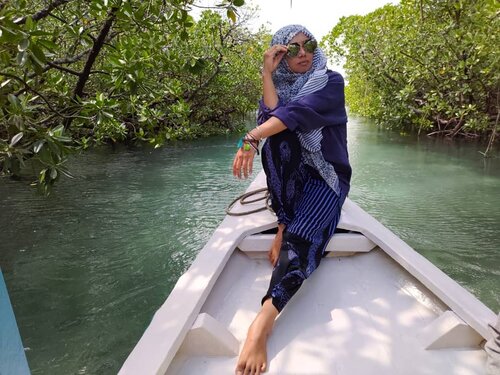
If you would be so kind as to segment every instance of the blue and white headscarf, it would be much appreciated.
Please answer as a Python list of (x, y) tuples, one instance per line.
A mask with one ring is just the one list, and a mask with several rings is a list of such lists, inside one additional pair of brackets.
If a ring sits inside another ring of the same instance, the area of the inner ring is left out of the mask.
[[(273, 80), (277, 94), (283, 104), (302, 98), (304, 96), (319, 90), (325, 87), (328, 81), (327, 68), (327, 60), (322, 50), (318, 47), (314, 52), (313, 57), (312, 66), (310, 70), (304, 73), (295, 73), (289, 67), (285, 57), (281, 60), (277, 68), (273, 73)], [(323, 137), (321, 128), (306, 132), (297, 131), (298, 137), (303, 149), (303, 158), (305, 163), (315, 168), (331, 188), (339, 195), (340, 191), (338, 177), (332, 165), (324, 159), (321, 149), (321, 142)], [(309, 38), (315, 39), (313, 35), (303, 26), (294, 24), (286, 26), (278, 30), (274, 35), (271, 42), (271, 46), (278, 44), (287, 45), (297, 34), (302, 33)]]

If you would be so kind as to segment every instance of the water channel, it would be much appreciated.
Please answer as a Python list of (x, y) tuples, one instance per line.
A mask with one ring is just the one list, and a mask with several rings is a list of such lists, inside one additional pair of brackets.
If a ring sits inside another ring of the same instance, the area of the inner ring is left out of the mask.
[[(223, 217), (226, 205), (246, 188), (249, 182), (232, 179), (230, 171), (237, 135), (179, 143), (156, 150), (141, 148), (99, 149), (71, 159), (69, 166), (77, 178), (62, 180), (49, 198), (41, 197), (23, 183), (0, 179), (0, 263), (16, 316), (32, 374), (114, 374), (138, 340), (151, 318)], [(351, 117), (349, 125), (349, 149), (354, 172), (350, 197), (496, 312), (500, 310), (500, 155), (485, 160), (479, 153), (485, 146), (467, 142), (453, 142), (381, 131), (366, 119)]]

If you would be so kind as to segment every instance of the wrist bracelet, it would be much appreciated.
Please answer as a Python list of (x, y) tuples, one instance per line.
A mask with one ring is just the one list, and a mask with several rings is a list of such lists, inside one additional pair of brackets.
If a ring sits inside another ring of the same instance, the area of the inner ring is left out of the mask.
[(255, 128), (259, 134), (259, 141), (263, 139), (262, 130), (260, 127), (261, 126), (256, 126), (256, 128)]
[(252, 139), (248, 139), (247, 136), (248, 134), (238, 140), (237, 147), (241, 148), (245, 151), (249, 151), (253, 148), (257, 155), (260, 155), (259, 148), (258, 150), (259, 141), (255, 140), (251, 135)]

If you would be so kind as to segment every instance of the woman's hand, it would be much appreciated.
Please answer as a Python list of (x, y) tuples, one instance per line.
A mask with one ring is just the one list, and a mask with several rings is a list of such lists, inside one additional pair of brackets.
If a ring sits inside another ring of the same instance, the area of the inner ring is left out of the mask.
[(235, 156), (233, 163), (233, 175), (241, 180), (243, 172), (244, 178), (248, 178), (248, 176), (252, 173), (253, 169), (253, 164), (254, 156), (256, 152), (253, 148), (247, 151), (243, 150), (243, 148), (239, 148)]
[(274, 45), (267, 50), (264, 54), (263, 73), (272, 73), (277, 67), (280, 62), (287, 53), (287, 47), (284, 45)]

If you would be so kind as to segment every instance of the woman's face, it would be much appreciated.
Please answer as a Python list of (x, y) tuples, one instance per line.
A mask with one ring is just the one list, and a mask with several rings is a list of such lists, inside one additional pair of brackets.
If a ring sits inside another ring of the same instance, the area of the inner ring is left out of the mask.
[(294, 57), (287, 56), (285, 57), (289, 67), (294, 73), (304, 73), (310, 70), (312, 66), (313, 58), (313, 53), (306, 52), (303, 47), (304, 42), (311, 39), (302, 33), (298, 33), (297, 35), (293, 37), (289, 43), (297, 43), (300, 47), (299, 53)]

